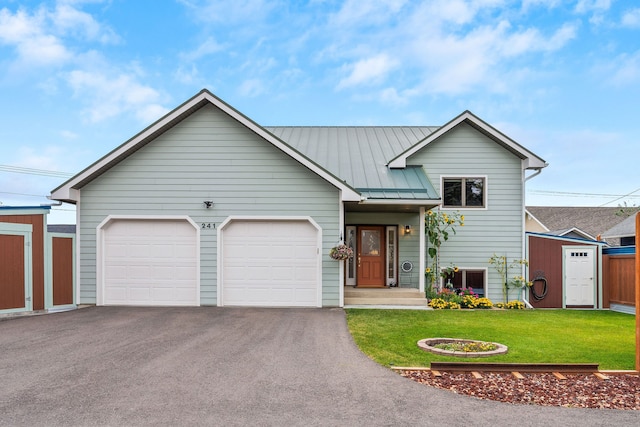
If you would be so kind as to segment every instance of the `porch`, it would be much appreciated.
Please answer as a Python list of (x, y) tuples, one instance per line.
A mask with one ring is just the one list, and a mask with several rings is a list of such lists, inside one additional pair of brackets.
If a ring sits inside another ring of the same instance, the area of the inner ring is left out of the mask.
[(386, 287), (382, 288), (361, 288), (349, 286), (345, 286), (344, 291), (344, 302), (345, 306), (392, 306), (415, 307), (427, 307), (427, 300), (425, 296), (425, 292), (420, 292), (418, 289), (412, 288)]

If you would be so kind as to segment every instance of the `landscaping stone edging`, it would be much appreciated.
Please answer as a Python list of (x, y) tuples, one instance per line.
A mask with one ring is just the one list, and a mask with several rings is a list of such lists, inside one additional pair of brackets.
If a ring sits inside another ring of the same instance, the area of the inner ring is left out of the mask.
[(474, 343), (482, 343), (486, 341), (471, 340), (467, 339), (443, 338), (429, 338), (418, 341), (417, 345), (422, 349), (429, 352), (446, 356), (451, 356), (469, 358), (474, 358), (487, 357), (502, 354), (506, 354), (508, 351), (508, 347), (500, 343), (490, 342), (498, 347), (494, 350), (483, 352), (469, 352), (446, 350), (434, 347), (434, 345), (445, 343), (457, 342)]

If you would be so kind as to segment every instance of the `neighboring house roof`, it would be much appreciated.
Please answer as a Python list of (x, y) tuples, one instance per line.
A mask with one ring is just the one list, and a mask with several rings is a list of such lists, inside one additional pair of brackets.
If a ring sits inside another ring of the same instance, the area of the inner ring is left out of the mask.
[(550, 230), (550, 234), (561, 235), (565, 234), (569, 231), (576, 229), (581, 233), (595, 239), (611, 227), (625, 219), (615, 214), (621, 209), (614, 207), (567, 207), (533, 206), (527, 206), (526, 209), (536, 220)]
[(612, 227), (603, 233), (603, 238), (613, 238), (630, 237), (635, 236), (636, 230), (635, 231), (636, 223), (636, 215), (638, 214), (633, 214), (625, 219), (621, 222)]
[(597, 240), (597, 236), (593, 236), (587, 233), (576, 227), (572, 227), (567, 229), (559, 230), (548, 231), (547, 234), (558, 236), (574, 237), (582, 239), (593, 240)]
[(78, 190), (113, 166), (180, 122), (195, 111), (207, 104), (213, 105), (342, 191), (342, 201), (376, 204), (383, 203), (401, 205), (424, 205), (427, 200), (432, 205), (440, 204), (440, 197), (431, 183), (422, 167), (406, 166), (406, 159), (459, 124), (466, 123), (507, 149), (523, 161), (523, 168), (539, 170), (547, 165), (545, 161), (516, 143), (468, 111), (463, 113), (442, 127), (433, 126), (381, 127), (262, 127), (205, 89), (120, 146), (52, 191), (51, 199), (75, 203), (79, 197)]
[(76, 232), (76, 225), (70, 224), (48, 224), (47, 227), (47, 231), (51, 233), (56, 233), (75, 234)]
[(6, 212), (9, 213), (12, 211), (16, 211), (35, 210), (50, 211), (52, 206), (48, 205), (41, 205), (39, 206), (0, 206), (0, 211)]

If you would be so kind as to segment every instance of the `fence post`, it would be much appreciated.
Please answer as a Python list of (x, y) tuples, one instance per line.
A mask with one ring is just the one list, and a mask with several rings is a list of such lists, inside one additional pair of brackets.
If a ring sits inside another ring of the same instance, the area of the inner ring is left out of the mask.
[(636, 360), (635, 369), (640, 372), (640, 250), (639, 252), (640, 244), (640, 212), (636, 213), (635, 230), (635, 304), (636, 326)]

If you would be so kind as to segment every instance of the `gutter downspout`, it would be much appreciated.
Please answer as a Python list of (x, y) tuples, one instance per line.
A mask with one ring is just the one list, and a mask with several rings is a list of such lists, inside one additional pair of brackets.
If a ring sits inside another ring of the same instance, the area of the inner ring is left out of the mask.
[[(526, 205), (525, 197), (526, 189), (526, 182), (540, 174), (543, 168), (537, 168), (534, 173), (528, 176), (529, 177), (525, 176), (526, 172), (526, 169), (523, 170), (523, 202), (522, 200), (523, 212)], [(526, 217), (527, 216), (523, 215), (522, 222), (524, 242), (523, 243), (523, 253), (526, 254), (528, 253), (528, 240), (526, 236)], [(532, 309), (534, 308), (528, 300), (527, 296), (526, 287), (522, 289), (522, 298), (524, 303), (527, 308)], [(523, 276), (528, 278), (528, 266), (523, 266), (524, 273)]]

